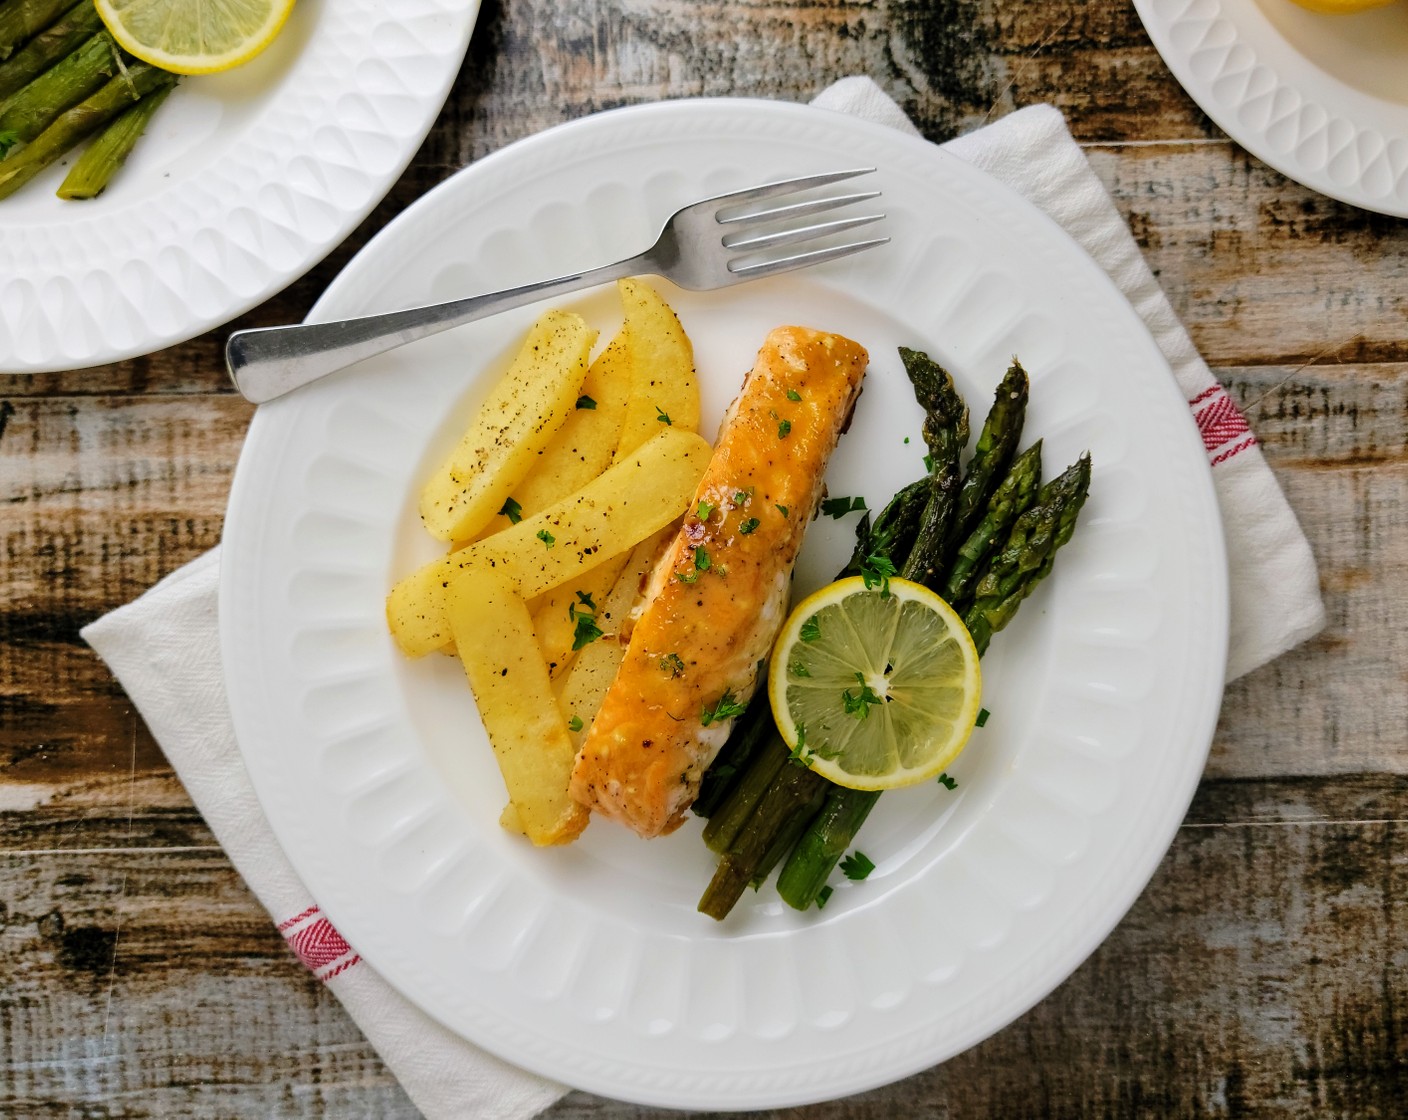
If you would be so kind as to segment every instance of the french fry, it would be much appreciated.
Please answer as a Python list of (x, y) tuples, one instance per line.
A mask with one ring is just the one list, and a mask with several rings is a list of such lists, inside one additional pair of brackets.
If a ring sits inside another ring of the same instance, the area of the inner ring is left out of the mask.
[(620, 574), (595, 613), (598, 626), (604, 631), (604, 636), (583, 648), (557, 686), (559, 709), (569, 719), (568, 728), (574, 748), (580, 746), (622, 661), (626, 644), (620, 638), (621, 631), (642, 591), (643, 584), (658, 559), (665, 541), (673, 537), (677, 527), (673, 523), (638, 545), (624, 562)]
[(567, 843), (579, 836), (588, 822), (588, 811), (569, 797), (568, 784), (576, 750), (555, 699), (525, 605), (502, 574), (467, 565), (455, 572), (446, 591), (446, 611), (459, 654), (507, 789), (511, 810), (505, 816), (537, 846)]
[(617, 282), (626, 315), (623, 329), (631, 366), (631, 392), (623, 425), (620, 445), (622, 454), (629, 453), (664, 427), (697, 432), (700, 420), (700, 400), (691, 344), (677, 316), (652, 287), (638, 280), (627, 279)]
[(412, 573), (393, 588), (387, 602), (388, 623), (395, 640), (406, 655), (417, 657), (441, 647), (453, 638), (446, 615), (444, 594), (455, 572), (465, 566), (491, 570), (504, 577), (517, 595), (526, 600), (577, 577), (593, 560), (625, 551), (679, 517), (691, 499), (712, 454), (709, 445), (698, 435), (666, 429), (573, 495), (505, 531), (465, 547)]
[(623, 552), (584, 572), (579, 578), (560, 585), (534, 600), (530, 607), (535, 630), (551, 675), (557, 681), (574, 662), (577, 624), (575, 614), (589, 602), (600, 604), (604, 602), (630, 558), (630, 552)]
[[(624, 335), (621, 331), (589, 367), (573, 410), (522, 481), (513, 487), (510, 495), (521, 517), (534, 514), (582, 488), (610, 465), (618, 447), (631, 386), (631, 368)], [(512, 519), (497, 513), (479, 535), (481, 539), (512, 526)]]
[(506, 373), (475, 416), (454, 452), (427, 482), (421, 494), (420, 513), (427, 530), (438, 539), (451, 541), (472, 539), (499, 512), (515, 485), (522, 481), (575, 408), (588, 368), (588, 358), (596, 335), (579, 315), (551, 310), (538, 319)]

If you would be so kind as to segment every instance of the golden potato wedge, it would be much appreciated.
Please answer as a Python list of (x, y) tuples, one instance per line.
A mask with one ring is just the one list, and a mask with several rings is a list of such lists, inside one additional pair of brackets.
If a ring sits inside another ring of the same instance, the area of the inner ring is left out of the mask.
[(580, 746), (623, 659), (625, 648), (621, 633), (666, 542), (674, 537), (678, 527), (672, 523), (637, 546), (625, 561), (615, 583), (599, 602), (595, 619), (604, 636), (582, 648), (557, 686), (559, 708), (568, 721), (568, 728), (574, 747)]
[(457, 448), (426, 483), (420, 498), (420, 516), (431, 535), (444, 541), (471, 540), (499, 511), (515, 486), (529, 473), (543, 451), (574, 410), (588, 367), (588, 358), (596, 335), (577, 314), (549, 310), (535, 323), (509, 369), (475, 415)]
[(508, 529), (432, 562), (397, 583), (387, 600), (388, 625), (402, 651), (418, 657), (444, 645), (453, 638), (445, 612), (445, 592), (455, 571), (468, 566), (491, 570), (506, 578), (516, 594), (527, 600), (576, 577), (603, 557), (623, 552), (679, 517), (688, 504), (709, 461), (711, 448), (699, 435), (666, 429), (573, 495)]
[(700, 420), (700, 400), (691, 344), (676, 315), (653, 288), (639, 280), (627, 279), (617, 282), (626, 317), (621, 333), (625, 336), (631, 371), (631, 393), (623, 425), (620, 446), (622, 455), (631, 452), (664, 427), (697, 432)]
[(602, 604), (611, 591), (630, 557), (630, 551), (625, 551), (588, 570), (581, 576), (548, 591), (529, 604), (536, 633), (551, 675), (555, 681), (564, 674), (574, 659), (576, 640), (578, 611), (589, 603)]
[[(624, 335), (621, 331), (590, 365), (573, 410), (522, 481), (513, 487), (510, 496), (518, 516), (531, 516), (583, 487), (609, 466), (618, 447), (631, 385), (631, 368)], [(481, 539), (510, 527), (514, 520), (497, 512), (479, 535)]]
[(514, 592), (509, 581), (497, 572), (470, 566), (456, 570), (446, 590), (446, 611), (466, 675), (503, 777), (512, 808), (509, 818), (537, 846), (566, 843), (578, 837), (588, 822), (588, 812), (568, 795), (568, 784), (576, 751), (556, 702), (525, 603)]

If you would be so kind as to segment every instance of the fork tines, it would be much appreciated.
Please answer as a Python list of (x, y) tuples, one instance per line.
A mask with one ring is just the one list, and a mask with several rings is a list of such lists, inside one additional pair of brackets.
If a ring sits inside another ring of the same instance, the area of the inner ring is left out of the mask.
[[(880, 190), (858, 192), (793, 201), (761, 209), (741, 209), (751, 203), (798, 194), (874, 172), (874, 168), (860, 168), (782, 180), (723, 195), (711, 201), (718, 205), (716, 219), (721, 226), (737, 228), (722, 237), (722, 246), (743, 256), (772, 248), (819, 240), (884, 219), (885, 213), (873, 213), (804, 225), (795, 224), (800, 219), (880, 197)], [(888, 236), (829, 246), (780, 258), (750, 261), (730, 260), (729, 271), (740, 276), (756, 277), (835, 259), (889, 242)], [(753, 231), (753, 227), (766, 225), (772, 229)]]

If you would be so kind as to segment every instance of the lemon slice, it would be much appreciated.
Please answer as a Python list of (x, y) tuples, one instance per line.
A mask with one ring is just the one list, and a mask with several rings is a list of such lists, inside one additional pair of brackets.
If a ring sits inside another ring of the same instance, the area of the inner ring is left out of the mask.
[(1292, 0), (1298, 5), (1309, 10), (1324, 14), (1349, 14), (1385, 6), (1393, 0)]
[(98, 14), (120, 46), (142, 61), (178, 74), (206, 74), (228, 70), (253, 58), (268, 46), (280, 31), (294, 5), (294, 0), (95, 0)]
[(913, 784), (939, 775), (964, 748), (980, 710), (981, 680), (977, 650), (961, 619), (941, 598), (918, 583), (889, 579), (888, 589), (867, 589), (861, 576), (833, 583), (804, 600), (789, 618), (774, 649), (769, 676), (770, 701), (777, 726), (794, 753), (814, 771), (843, 787), (878, 791)]

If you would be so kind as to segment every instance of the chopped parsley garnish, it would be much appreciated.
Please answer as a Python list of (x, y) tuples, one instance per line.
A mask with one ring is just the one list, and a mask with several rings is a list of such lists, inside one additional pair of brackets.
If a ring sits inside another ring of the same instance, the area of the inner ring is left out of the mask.
[(699, 573), (697, 570), (693, 572), (676, 572), (676, 579), (681, 582), (688, 583), (693, 583), (697, 581), (699, 577)]
[(574, 606), (570, 610), (575, 626), (572, 650), (576, 651), (604, 636), (604, 632), (597, 624), (594, 613), (586, 611), (577, 611)]
[(806, 730), (804, 725), (797, 725), (797, 740), (789, 753), (789, 760), (802, 767), (808, 768), (815, 757), (806, 743)]
[(824, 885), (818, 892), (816, 898), (818, 909), (824, 909), (827, 903), (832, 896), (834, 892), (833, 888), (829, 885)]
[(858, 496), (852, 497), (826, 498), (821, 505), (821, 512), (825, 515), (839, 520), (851, 512), (864, 511), (868, 508), (864, 498)]
[(596, 609), (596, 605), (590, 593), (579, 590), (575, 592), (578, 601), (590, 610), (594, 612)]
[(864, 880), (876, 868), (874, 862), (857, 849), (856, 851), (842, 860), (840, 864), (840, 869), (847, 878), (854, 881)]
[(981, 728), (985, 726), (991, 714), (988, 709), (981, 707), (975, 721), (975, 726)]
[(908, 445), (910, 442), (910, 437), (906, 436), (903, 440), (903, 444)]
[(582, 719), (575, 715), (569, 720), (567, 725), (570, 731), (575, 732), (581, 731), (584, 726)]
[(521, 505), (511, 497), (506, 499), (498, 513), (508, 518), (512, 524), (517, 524), (523, 519)]
[(932, 454), (926, 454), (923, 459), (924, 467), (927, 472), (932, 472), (934, 467), (934, 460)]
[(597, 407), (597, 403), (594, 399), (587, 395), (582, 395), (577, 399), (575, 407), (580, 410), (595, 410)]
[(950, 790), (957, 788), (957, 781), (944, 772), (940, 774), (937, 780), (939, 784)]
[(889, 557), (881, 553), (874, 553), (867, 556), (862, 563), (860, 572), (865, 589), (880, 588), (882, 599), (890, 595), (889, 580), (899, 573)]
[(735, 492), (733, 496), (733, 501), (736, 506), (740, 506), (745, 504), (750, 500), (753, 495), (754, 489), (751, 487), (746, 490), (740, 490)]
[(723, 694), (713, 708), (704, 707), (701, 711), (701, 724), (706, 727), (713, 723), (733, 718), (743, 713), (746, 709), (746, 704), (740, 703), (730, 688), (725, 690)]
[(711, 565), (711, 561), (707, 550), (702, 546), (697, 546), (694, 551), (694, 557), (696, 570), (701, 572), (710, 570)]
[(3, 158), (13, 146), (19, 142), (19, 137), (17, 133), (11, 130), (0, 131), (0, 158)]
[(542, 529), (535, 534), (536, 538), (543, 542), (545, 546), (550, 549), (555, 545), (555, 538), (547, 529)]
[(792, 424), (790, 420), (784, 419), (779, 422), (778, 429), (778, 439), (786, 439), (792, 428)]
[(786, 392), (786, 396), (789, 401), (797, 402), (802, 399), (800, 394), (795, 389), (788, 389)]
[(800, 628), (799, 632), (799, 636), (802, 641), (811, 642), (818, 640), (821, 635), (819, 620), (814, 614), (804, 622)]
[(706, 521), (715, 507), (714, 504), (707, 501), (699, 501), (696, 512), (698, 520), (702, 521)]
[(739, 526), (739, 533), (742, 535), (750, 535), (759, 527), (760, 523), (759, 519), (750, 517), (741, 522)]
[(677, 653), (671, 652), (659, 658), (659, 666), (664, 673), (671, 678), (677, 678), (685, 672), (685, 665), (682, 659)]
[(859, 720), (868, 719), (869, 707), (883, 704), (882, 699), (870, 686), (866, 681), (865, 676), (862, 672), (856, 671), (855, 676), (861, 687), (858, 695), (853, 696), (849, 688), (843, 692), (843, 704), (845, 713), (854, 716)]
[(788, 507), (779, 504), (774, 506), (781, 514), (785, 518), (790, 516)]
[(657, 420), (666, 425), (672, 426), (672, 420), (668, 414), (657, 406)]
[(799, 660), (795, 660), (789, 664), (789, 671), (794, 677), (807, 678), (811, 676), (810, 672), (806, 665)]

